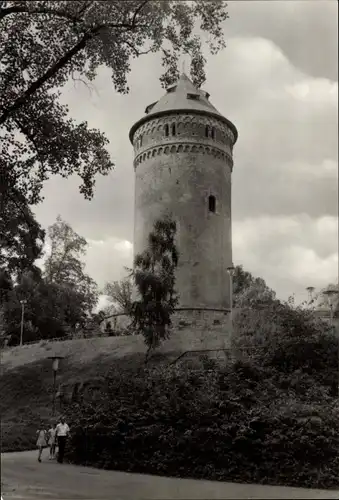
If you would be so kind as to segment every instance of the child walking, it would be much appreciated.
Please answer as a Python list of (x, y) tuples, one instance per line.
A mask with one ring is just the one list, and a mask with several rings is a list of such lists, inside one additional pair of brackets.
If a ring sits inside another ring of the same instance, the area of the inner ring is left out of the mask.
[(36, 446), (37, 444), (38, 452), (38, 461), (41, 462), (41, 457), (43, 449), (43, 448), (47, 446), (47, 433), (45, 429), (43, 429), (43, 424), (42, 424), (40, 429), (38, 429), (36, 433), (38, 436)]
[(50, 455), (49, 459), (51, 460), (55, 458), (56, 442), (56, 425), (54, 422), (48, 432), (48, 444), (50, 448)]

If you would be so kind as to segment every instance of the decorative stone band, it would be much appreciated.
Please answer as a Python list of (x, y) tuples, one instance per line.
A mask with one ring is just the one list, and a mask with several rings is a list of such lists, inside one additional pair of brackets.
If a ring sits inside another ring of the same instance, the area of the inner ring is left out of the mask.
[(232, 148), (237, 138), (237, 132), (233, 124), (223, 117), (202, 111), (193, 113), (185, 110), (174, 110), (171, 112), (161, 113), (157, 116), (149, 117), (144, 117), (131, 128), (130, 135), (130, 139), (137, 151), (143, 145), (147, 146), (159, 141), (165, 134), (165, 127), (168, 126), (170, 135), (173, 127), (175, 127), (176, 135), (187, 137), (194, 136), (197, 140), (202, 139), (206, 140), (206, 126), (215, 128), (215, 137), (212, 139), (220, 143), (227, 144)]
[(185, 143), (179, 143), (171, 144), (164, 146), (152, 147), (136, 157), (134, 161), (134, 169), (136, 169), (137, 165), (143, 162), (148, 159), (163, 155), (178, 153), (193, 153), (208, 154), (221, 159), (227, 163), (230, 167), (232, 172), (233, 168), (233, 161), (232, 156), (223, 151), (218, 148), (214, 147), (199, 145), (192, 143), (187, 142)]

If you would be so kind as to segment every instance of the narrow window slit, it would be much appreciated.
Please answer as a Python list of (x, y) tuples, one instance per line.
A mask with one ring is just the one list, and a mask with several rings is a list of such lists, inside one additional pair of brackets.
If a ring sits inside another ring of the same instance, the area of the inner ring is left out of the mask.
[(208, 199), (209, 212), (214, 213), (216, 212), (216, 200), (215, 196), (211, 195), (210, 195)]

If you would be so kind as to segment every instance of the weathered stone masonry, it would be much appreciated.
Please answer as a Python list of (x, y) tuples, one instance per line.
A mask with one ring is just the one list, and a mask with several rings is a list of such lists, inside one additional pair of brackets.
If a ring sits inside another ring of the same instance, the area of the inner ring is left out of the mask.
[(148, 236), (156, 219), (168, 213), (177, 221), (178, 233), (179, 262), (176, 278), (176, 287), (179, 291), (181, 308), (206, 311), (204, 323), (213, 323), (216, 312), (229, 310), (229, 279), (226, 268), (232, 263), (231, 211), (231, 175), (233, 167), (232, 151), (237, 137), (236, 127), (213, 107), (208, 98), (208, 94), (195, 88), (186, 75), (182, 75), (177, 84), (171, 87), (163, 98), (146, 108), (146, 115), (131, 128), (130, 137), (135, 153), (134, 167), (135, 171), (135, 220), (134, 251), (139, 254), (146, 246)]

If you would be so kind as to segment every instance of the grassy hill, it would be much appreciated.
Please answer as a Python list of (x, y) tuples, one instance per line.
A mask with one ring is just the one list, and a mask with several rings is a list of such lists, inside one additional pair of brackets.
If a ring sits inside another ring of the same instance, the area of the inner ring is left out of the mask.
[[(62, 356), (57, 377), (57, 385), (63, 395), (65, 403), (73, 399), (76, 392), (84, 394), (89, 383), (100, 386), (100, 381), (107, 373), (110, 368), (114, 367), (131, 372), (144, 364), (146, 348), (142, 335), (120, 337), (102, 337), (50, 342), (42, 341), (37, 344), (26, 345), (5, 350), (1, 354), (1, 380), (0, 384), (1, 396), (0, 407), (2, 422), (2, 451), (10, 451), (30, 449), (35, 446), (35, 433), (41, 419), (48, 425), (52, 416), (53, 382), (52, 363), (48, 356)], [(197, 349), (222, 349), (228, 346), (229, 332), (227, 326), (219, 321), (211, 326), (209, 314), (206, 319), (199, 314), (198, 320), (188, 323), (178, 320), (169, 338), (155, 351), (150, 359), (149, 364), (169, 363), (184, 352)]]
[[(133, 371), (144, 363), (146, 349), (142, 337), (138, 336), (129, 337), (112, 337), (70, 340), (61, 342), (46, 342), (9, 349), (1, 352), (1, 380), (0, 385), (1, 397), (0, 406), (2, 425), (2, 451), (17, 451), (35, 448), (35, 433), (42, 419), (47, 426), (52, 420), (53, 381), (52, 361), (47, 357), (56, 355), (63, 356), (57, 376), (57, 387), (60, 388), (66, 402), (72, 398), (76, 389), (83, 389), (89, 383), (96, 383), (100, 385), (100, 381), (113, 365), (122, 370)], [(151, 359), (151, 363), (169, 362), (181, 353), (171, 349), (171, 343)], [(60, 412), (60, 406), (57, 402), (57, 411)]]

